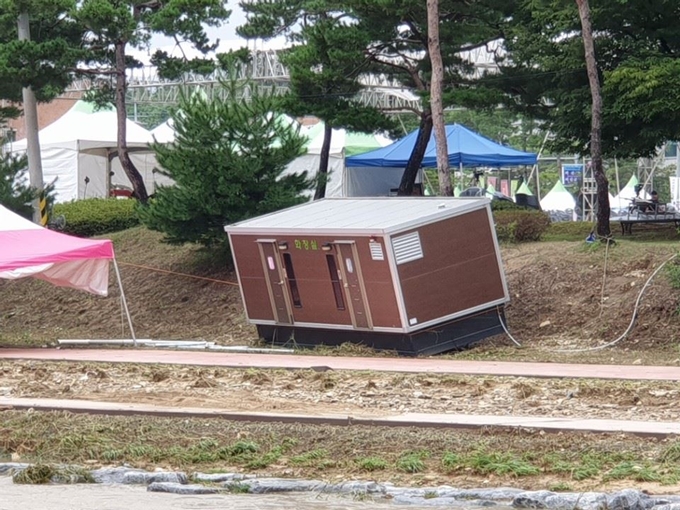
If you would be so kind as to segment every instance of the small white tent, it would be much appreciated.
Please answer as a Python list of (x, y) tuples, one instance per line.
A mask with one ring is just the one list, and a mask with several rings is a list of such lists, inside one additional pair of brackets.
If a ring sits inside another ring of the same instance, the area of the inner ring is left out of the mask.
[[(617, 196), (610, 200), (610, 206), (613, 211), (623, 211), (627, 210), (636, 196), (635, 187), (639, 183), (638, 178), (634, 175), (632, 175), (625, 187), (619, 192)], [(640, 199), (647, 200), (651, 199), (650, 195), (643, 189), (640, 192), (638, 196)]]
[(151, 129), (151, 134), (155, 141), (162, 144), (171, 143), (174, 141), (175, 137), (174, 123), (172, 118), (169, 119), (152, 130)]
[[(49, 183), (55, 181), (56, 202), (62, 202), (78, 199), (109, 196), (113, 186), (132, 187), (117, 158), (117, 116), (114, 109), (95, 111), (92, 104), (79, 100), (66, 114), (39, 132), (44, 182)], [(149, 193), (153, 193), (155, 182), (155, 156), (149, 146), (153, 140), (150, 132), (132, 121), (127, 119), (127, 144), (130, 150), (131, 158), (144, 178)], [(26, 152), (27, 144), (24, 138), (10, 145), (8, 150), (14, 153)]]
[[(334, 129), (332, 133), (329, 163), (329, 175), (326, 186), (326, 197), (336, 197), (359, 196), (348, 178), (345, 167), (345, 157), (363, 153), (389, 145), (393, 142), (384, 136), (378, 135), (350, 132), (344, 129)], [(306, 146), (307, 153), (290, 163), (287, 170), (290, 173), (301, 173), (306, 170), (309, 177), (317, 176), (325, 128), (323, 122), (319, 123), (303, 130), (302, 134), (308, 137), (309, 141)]]
[(546, 194), (540, 202), (541, 209), (545, 211), (573, 211), (576, 206), (576, 202), (573, 196), (564, 186), (560, 180), (558, 180), (548, 194)]

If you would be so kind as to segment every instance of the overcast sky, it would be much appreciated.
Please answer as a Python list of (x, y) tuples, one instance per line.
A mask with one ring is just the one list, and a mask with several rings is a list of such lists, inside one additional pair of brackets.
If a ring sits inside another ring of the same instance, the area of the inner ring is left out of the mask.
[[(246, 46), (250, 48), (263, 48), (264, 46), (278, 48), (286, 42), (281, 39), (265, 43), (261, 41), (257, 42), (240, 39), (235, 30), (245, 22), (245, 15), (236, 2), (228, 6), (232, 13), (228, 20), (221, 27), (209, 27), (206, 31), (212, 42), (219, 38), (220, 42), (220, 51), (226, 51), (230, 49), (236, 49)], [(133, 55), (147, 64), (150, 56), (154, 53), (156, 49), (162, 49), (175, 56), (180, 56), (180, 52), (176, 47), (176, 42), (172, 39), (167, 37), (155, 36), (151, 40), (149, 49), (140, 51), (129, 48), (129, 54)], [(183, 45), (186, 52), (187, 50), (187, 45)], [(187, 56), (192, 56), (188, 52)]]

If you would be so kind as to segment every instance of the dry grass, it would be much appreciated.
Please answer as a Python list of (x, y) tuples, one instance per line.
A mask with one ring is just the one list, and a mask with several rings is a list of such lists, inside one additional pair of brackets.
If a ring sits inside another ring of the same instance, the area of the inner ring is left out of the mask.
[(83, 464), (90, 466), (127, 463), (142, 468), (162, 467), (190, 471), (244, 471), (276, 476), (290, 476), (329, 479), (369, 477), (376, 480), (417, 485), (433, 485), (441, 483), (463, 487), (510, 484), (527, 488), (545, 488), (549, 483), (567, 485), (574, 489), (603, 488), (618, 481), (644, 481), (666, 484), (676, 484), (680, 473), (674, 461), (679, 448), (677, 442), (645, 439), (615, 434), (545, 434), (495, 429), (480, 431), (392, 428), (309, 426), (305, 425), (239, 423), (216, 419), (183, 419), (73, 415), (66, 413), (27, 413), (4, 411), (0, 431), (0, 460), (13, 454), (25, 461), (38, 461), (42, 464), (60, 463)]
[[(518, 349), (504, 335), (486, 340), (477, 347), (447, 356), (465, 359), (628, 364), (635, 362), (648, 365), (680, 363), (680, 352), (676, 346), (680, 335), (680, 293), (672, 288), (664, 272), (660, 273), (647, 291), (640, 307), (639, 319), (630, 336), (614, 348), (595, 352), (559, 353), (563, 349), (594, 347), (615, 338), (627, 327), (639, 289), (654, 269), (678, 249), (667, 237), (644, 234), (636, 238), (623, 238), (607, 251), (601, 245), (587, 246), (581, 241), (554, 241), (506, 246), (501, 249), (512, 301), (506, 313), (509, 328), (525, 347)], [(235, 286), (158, 273), (136, 267), (121, 265), (123, 278), (139, 337), (162, 339), (206, 339), (223, 344), (259, 345), (254, 328), (245, 323), (239, 290)], [(72, 290), (56, 288), (39, 281), (0, 282), (0, 345), (48, 345), (60, 338), (114, 338), (123, 336), (117, 290), (112, 279), (110, 298), (99, 298)], [(233, 282), (235, 277), (226, 264), (193, 246), (171, 246), (160, 243), (160, 235), (140, 228), (112, 235), (119, 262), (137, 264)], [(391, 356), (395, 353), (377, 353), (361, 345), (346, 344), (336, 348), (323, 347), (301, 352), (315, 355), (368, 356)], [(600, 302), (605, 257), (608, 261), (604, 303)]]

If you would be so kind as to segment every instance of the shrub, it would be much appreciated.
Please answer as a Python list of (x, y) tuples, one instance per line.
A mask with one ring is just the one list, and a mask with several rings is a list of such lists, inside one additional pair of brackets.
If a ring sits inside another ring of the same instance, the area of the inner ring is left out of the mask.
[(548, 215), (542, 212), (533, 210), (501, 210), (494, 212), (494, 218), (498, 237), (500, 241), (511, 242), (517, 242), (538, 241), (546, 231), (550, 225), (550, 219)]
[(89, 237), (127, 229), (138, 225), (139, 221), (135, 211), (135, 200), (103, 199), (96, 198), (69, 202), (61, 204), (57, 204), (53, 207), (52, 214), (56, 216), (64, 215), (66, 222), (63, 232), (84, 237)]
[(491, 200), (491, 207), (492, 211), (509, 210), (528, 210), (529, 208), (525, 206), (521, 205), (509, 200)]

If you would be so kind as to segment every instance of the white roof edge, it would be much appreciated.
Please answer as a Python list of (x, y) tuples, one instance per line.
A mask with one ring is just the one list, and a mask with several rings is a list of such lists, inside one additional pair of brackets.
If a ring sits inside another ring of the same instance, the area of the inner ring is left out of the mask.
[(253, 234), (261, 234), (265, 232), (278, 233), (287, 233), (291, 232), (302, 233), (313, 233), (323, 235), (346, 235), (350, 234), (373, 235), (388, 235), (429, 223), (434, 220), (445, 219), (486, 207), (492, 202), (488, 197), (398, 197), (402, 200), (412, 200), (436, 202), (441, 201), (448, 201), (455, 202), (470, 201), (463, 207), (458, 207), (454, 209), (439, 209), (415, 217), (406, 221), (388, 226), (384, 228), (355, 226), (344, 228), (298, 227), (266, 225), (258, 226), (247, 225), (251, 220), (264, 218), (276, 215), (282, 212), (303, 207), (309, 207), (316, 203), (324, 201), (386, 201), (395, 200), (396, 197), (331, 197), (317, 201), (309, 202), (278, 211), (224, 226), (225, 232), (230, 233)]

